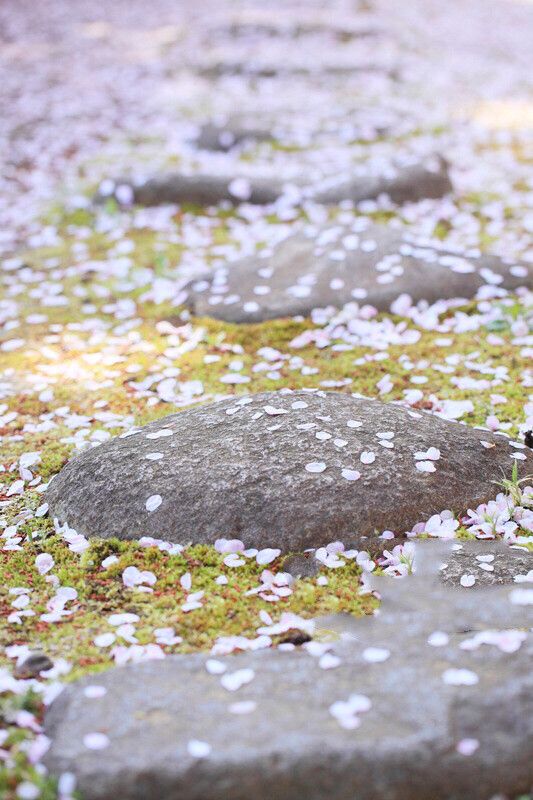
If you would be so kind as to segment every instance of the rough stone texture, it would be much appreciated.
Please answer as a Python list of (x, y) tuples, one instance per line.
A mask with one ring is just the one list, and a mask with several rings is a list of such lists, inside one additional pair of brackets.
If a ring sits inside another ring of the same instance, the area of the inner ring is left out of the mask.
[[(516, 576), (527, 576), (530, 570), (533, 574), (533, 553), (527, 551), (520, 547), (512, 548), (500, 541), (473, 542), (466, 541), (461, 543), (461, 549), (453, 552), (446, 560), (446, 568), (441, 571), (440, 576), (441, 581), (447, 585), (459, 585), (460, 577), (465, 574), (473, 575), (476, 581), (472, 589), (482, 586), (489, 586), (501, 584), (514, 584)], [(488, 562), (484, 559), (489, 555), (494, 555), (493, 561)]]
[(227, 152), (237, 146), (247, 142), (258, 141), (266, 141), (274, 138), (272, 133), (268, 130), (256, 128), (246, 128), (230, 122), (224, 126), (211, 123), (201, 126), (198, 137), (193, 141), (198, 149)]
[(282, 571), (291, 575), (294, 579), (309, 578), (314, 578), (321, 570), (323, 566), (311, 553), (307, 556), (303, 554), (293, 554), (284, 560), (282, 567)]
[[(244, 179), (247, 189), (243, 195), (235, 193), (231, 188), (235, 179), (231, 177), (223, 177), (208, 175), (184, 175), (177, 172), (154, 177), (140, 184), (135, 184), (128, 179), (119, 178), (112, 182), (119, 190), (126, 186), (131, 192), (128, 202), (144, 206), (154, 206), (166, 204), (180, 204), (187, 203), (205, 206), (214, 205), (222, 201), (228, 201), (236, 204), (245, 201), (255, 204), (266, 204), (274, 202), (281, 195), (281, 187), (269, 181), (256, 179), (252, 180)], [(109, 197), (100, 193), (95, 196), (95, 202), (101, 202)], [(114, 196), (120, 203), (121, 194), (115, 190)]]
[(453, 188), (449, 177), (447, 162), (441, 157), (434, 157), (425, 163), (404, 167), (398, 167), (394, 174), (365, 179), (359, 178), (340, 183), (315, 194), (314, 198), (317, 202), (327, 204), (337, 204), (342, 201), (347, 200), (358, 203), (364, 200), (375, 199), (382, 195), (387, 195), (394, 203), (401, 204), (408, 202), (415, 202), (424, 198), (440, 198), (451, 192)]
[(400, 295), (407, 293), (415, 303), (422, 299), (432, 303), (440, 299), (457, 297), (471, 298), (487, 279), (507, 289), (514, 289), (519, 286), (533, 286), (533, 268), (488, 255), (463, 257), (441, 249), (435, 241), (417, 241), (407, 233), (380, 225), (373, 225), (362, 230), (358, 222), (355, 229), (337, 225), (318, 230), (313, 226), (284, 240), (265, 256), (258, 255), (245, 258), (187, 285), (189, 307), (195, 314), (235, 322), (255, 322), (288, 316), (307, 315), (314, 309), (328, 306), (341, 307), (349, 302), (367, 303), (386, 312)]
[[(94, 198), (97, 203), (112, 197), (123, 205), (137, 204), (145, 206), (187, 203), (202, 205), (212, 205), (224, 200), (236, 203), (244, 201), (261, 205), (275, 202), (283, 192), (281, 184), (264, 179), (235, 178), (212, 175), (186, 175), (179, 173), (160, 174), (139, 184), (125, 177), (112, 180), (113, 189), (109, 192), (98, 191)], [(346, 199), (357, 203), (363, 200), (371, 200), (385, 194), (398, 204), (419, 200), (423, 198), (439, 198), (452, 191), (445, 161), (440, 158), (434, 158), (423, 164), (397, 168), (389, 167), (395, 174), (370, 177), (358, 177), (345, 183), (334, 182), (329, 188), (315, 190), (311, 187), (303, 191), (317, 203), (336, 204)], [(210, 149), (231, 149), (220, 144), (220, 135), (225, 129), (218, 130), (213, 126), (207, 126), (200, 135), (198, 146)], [(269, 139), (268, 131), (236, 129), (234, 136), (241, 142), (250, 135), (259, 139)], [(243, 182), (246, 188), (242, 194), (238, 188), (235, 192), (232, 187)]]
[[(179, 542), (211, 543), (220, 537), (242, 539), (246, 547), (279, 547), (285, 552), (296, 552), (340, 539), (347, 544), (354, 538), (390, 528), (401, 535), (416, 523), (447, 507), (460, 513), (496, 495), (495, 483), (512, 473), (514, 448), (506, 437), (405, 408), (335, 392), (281, 391), (230, 399), (174, 414), (146, 425), (132, 435), (124, 434), (72, 459), (53, 480), (45, 493), (51, 515), (85, 535), (134, 539), (147, 535)], [(415, 453), (436, 447), (442, 454), (433, 473), (420, 472), (415, 466)], [(532, 473), (533, 451), (520, 449), (525, 458), (518, 461), (519, 476)], [(163, 500), (154, 511), (146, 511), (146, 501), (156, 494)], [(380, 445), (380, 433), (393, 434), (393, 449)], [(313, 461), (325, 464), (325, 470), (318, 473), (305, 470)], [(342, 475), (344, 469), (360, 471), (360, 480), (350, 480)], [(375, 453), (374, 463), (361, 463), (363, 453)], [(163, 453), (157, 461), (146, 458), (151, 453)], [(361, 422), (360, 427), (349, 427), (348, 421)], [(159, 438), (148, 438), (159, 432), (169, 432)], [(495, 445), (486, 449), (482, 441)]]
[[(531, 626), (532, 606), (516, 605), (515, 587), (494, 587), (477, 592), (443, 587), (423, 573), (400, 580), (381, 578), (382, 612), (377, 618), (347, 619), (342, 641), (329, 645), (342, 662), (334, 669), (322, 669), (304, 646), (286, 653), (276, 649), (221, 657), (229, 672), (249, 667), (256, 673), (251, 681), (233, 693), (221, 687), (220, 676), (207, 673), (204, 655), (181, 656), (114, 669), (67, 686), (45, 716), (45, 732), (53, 741), (44, 761), (51, 773), (74, 772), (85, 800), (144, 800), (148, 796), (166, 800), (265, 800), (274, 796), (278, 800), (376, 800), (487, 800), (499, 793), (512, 797), (528, 791), (533, 780), (533, 634), (525, 632), (516, 652), (504, 652), (495, 644), (482, 644), (473, 650), (462, 649), (476, 630)], [(329, 709), (334, 702), (347, 700), (353, 693), (370, 698), (371, 709), (359, 715), (360, 728), (343, 729)], [(442, 680), (447, 669), (469, 670), (479, 678), (476, 685), (449, 685)], [(84, 735), (98, 731), (109, 736), (109, 746), (96, 752), (84, 746)], [(195, 758), (187, 752), (190, 739), (208, 743), (212, 751), (204, 758)], [(254, 701), (257, 705), (249, 714), (231, 714), (227, 708), (236, 701)], [(391, 656), (374, 664), (363, 655), (367, 647), (385, 648)], [(88, 699), (83, 688), (95, 683), (106, 688), (105, 697)], [(430, 646), (428, 636), (437, 630), (450, 636), (447, 645)], [(471, 755), (461, 755), (456, 747), (465, 740), (477, 740), (479, 745)]]

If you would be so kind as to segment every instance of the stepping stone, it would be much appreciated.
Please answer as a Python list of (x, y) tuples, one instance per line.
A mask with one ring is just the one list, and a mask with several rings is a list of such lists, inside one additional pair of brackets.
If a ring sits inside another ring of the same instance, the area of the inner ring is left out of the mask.
[(290, 575), (295, 579), (299, 579), (312, 578), (316, 577), (321, 570), (323, 566), (312, 554), (297, 553), (289, 556), (285, 559), (282, 565), (282, 571)]
[(533, 781), (533, 671), (533, 634), (530, 630), (533, 596), (533, 584), (517, 587), (492, 587), (476, 592), (439, 586), (433, 574), (396, 579), (381, 578), (382, 608), (379, 616), (354, 620), (338, 643), (310, 642), (288, 651), (273, 649), (216, 657), (223, 674), (214, 674), (207, 669), (208, 655), (175, 656), (114, 669), (68, 684), (44, 716), (45, 733), (52, 741), (43, 761), (52, 774), (74, 772), (84, 800), (134, 800), (157, 796), (159, 800), (239, 800), (271, 796), (281, 800), (373, 800), (378, 796), (393, 800), (484, 800), (500, 794), (513, 798), (528, 791)]
[(316, 202), (326, 204), (337, 204), (343, 201), (351, 201), (356, 204), (365, 200), (376, 199), (383, 195), (388, 196), (394, 203), (401, 204), (408, 202), (414, 202), (426, 198), (439, 199), (452, 192), (453, 188), (449, 177), (447, 163), (442, 157), (435, 157), (422, 163), (404, 167), (392, 168), (388, 171), (392, 174), (364, 179), (358, 178), (348, 181), (342, 180), (323, 190), (315, 193), (314, 198)]
[(274, 547), (294, 553), (339, 539), (349, 546), (351, 539), (390, 529), (400, 535), (445, 507), (461, 513), (496, 495), (496, 482), (510, 476), (517, 458), (519, 477), (532, 473), (533, 451), (500, 435), (406, 408), (336, 392), (282, 390), (229, 399), (171, 415), (125, 433), (72, 459), (52, 481), (45, 493), (51, 515), (86, 536), (117, 537), (124, 540), (150, 536), (182, 543), (214, 543), (217, 538), (240, 538), (247, 547)]
[(333, 225), (321, 229), (311, 226), (283, 241), (275, 247), (227, 265), (187, 285), (189, 307), (197, 316), (208, 316), (231, 322), (254, 322), (298, 315), (309, 316), (313, 309), (329, 306), (340, 308), (349, 302), (369, 304), (381, 311), (397, 310), (393, 304), (401, 295), (408, 295), (413, 304), (423, 299), (430, 303), (449, 298), (472, 298), (485, 283), (512, 290), (520, 286), (533, 287), (533, 267), (488, 255), (462, 255), (445, 250), (432, 240), (418, 240), (407, 232), (359, 219), (353, 226)]
[(307, 64), (284, 63), (283, 61), (276, 63), (248, 60), (244, 61), (234, 60), (217, 60), (211, 63), (197, 65), (198, 74), (204, 77), (215, 79), (224, 76), (246, 76), (257, 78), (289, 77), (296, 76), (311, 76), (320, 77), (324, 75), (351, 77), (356, 75), (375, 74), (397, 81), (400, 77), (397, 69), (393, 69), (384, 64), (377, 63), (355, 64), (351, 63), (347, 64), (343, 63), (317, 64), (315, 68)]
[(185, 175), (178, 173), (170, 173), (152, 178), (142, 183), (135, 183), (127, 179), (104, 180), (95, 196), (95, 202), (104, 202), (111, 197), (122, 205), (131, 205), (154, 206), (166, 204), (183, 204), (187, 203), (204, 206), (215, 205), (223, 200), (236, 204), (244, 201), (260, 205), (272, 203), (281, 195), (281, 186), (265, 180), (252, 180), (242, 177), (232, 178), (207, 175)]
[(368, 617), (356, 618), (347, 613), (335, 614), (315, 619), (316, 629), (333, 630), (341, 634), (350, 634), (351, 638), (359, 638), (361, 634), (366, 642), (375, 645), (383, 635), (383, 631), (395, 627), (411, 636), (426, 637), (438, 630), (450, 636), (454, 634), (467, 634), (487, 628), (501, 629), (531, 628), (533, 597), (533, 580), (509, 584), (463, 588), (456, 577), (446, 573), (449, 567), (453, 571), (460, 562), (458, 558), (464, 551), (470, 556), (478, 547), (480, 556), (499, 553), (503, 562), (511, 560), (513, 551), (505, 542), (473, 542), (465, 540), (419, 540), (413, 540), (415, 556), (415, 573), (407, 576), (407, 580), (393, 578), (394, 586), (390, 585), (391, 578), (368, 573), (364, 577), (369, 590), (378, 592), (381, 598), (380, 618), (372, 621), (372, 627), (368, 630)]
[(461, 549), (454, 551), (446, 561), (446, 567), (440, 572), (440, 580), (447, 585), (460, 585), (461, 578), (468, 575), (476, 579), (471, 588), (476, 589), (482, 586), (489, 586), (515, 583), (518, 585), (529, 576), (529, 580), (533, 581), (533, 552), (529, 552), (520, 547), (511, 547), (500, 541), (464, 541), (460, 543)]
[(223, 126), (210, 123), (201, 127), (198, 136), (194, 141), (194, 143), (198, 149), (226, 152), (241, 144), (256, 141), (267, 141), (275, 138), (270, 131), (263, 129), (248, 128), (229, 123), (228, 125)]
[[(93, 200), (98, 204), (112, 198), (122, 205), (128, 206), (134, 204), (145, 206), (189, 203), (204, 206), (226, 201), (236, 204), (243, 202), (262, 205), (275, 202), (282, 194), (284, 187), (279, 183), (263, 179), (251, 179), (244, 177), (225, 177), (210, 175), (184, 175), (180, 173), (170, 173), (156, 176), (143, 182), (136, 182), (126, 178), (107, 179), (102, 182)], [(318, 203), (337, 204), (346, 199), (357, 203), (363, 200), (375, 199), (381, 195), (388, 194), (394, 202), (400, 203), (418, 200), (426, 197), (433, 198), (441, 197), (452, 189), (444, 162), (433, 159), (431, 169), (426, 165), (416, 165), (395, 170), (394, 176), (360, 177), (340, 185), (336, 177), (322, 181), (328, 185), (323, 189), (303, 188), (302, 193)], [(225, 131), (218, 134), (214, 127), (205, 132), (205, 146), (215, 145), (217, 140)], [(256, 135), (266, 134), (261, 138), (269, 138), (268, 133), (257, 130)], [(240, 131), (241, 142), (248, 133)]]
[[(439, 578), (442, 583), (449, 586), (460, 586), (464, 576), (475, 579), (469, 588), (476, 590), (484, 586), (510, 584), (533, 580), (533, 553), (518, 546), (510, 546), (499, 540), (488, 542), (464, 540), (454, 543), (454, 548), (439, 571)], [(320, 571), (324, 569), (324, 564), (311, 553), (300, 553), (292, 554), (285, 559), (281, 569), (295, 579), (316, 577)], [(384, 551), (392, 551), (395, 546), (407, 543), (405, 538), (384, 539), (359, 537), (351, 542), (352, 546), (359, 550), (367, 551), (373, 560), (384, 558)]]
[(281, 38), (296, 38), (316, 34), (323, 34), (344, 42), (371, 37), (383, 36), (387, 31), (378, 27), (346, 25), (337, 25), (326, 19), (308, 22), (304, 22), (300, 19), (295, 18), (283, 20), (244, 20), (216, 24), (208, 33), (217, 35), (224, 34), (237, 38), (241, 37), (258, 36)]

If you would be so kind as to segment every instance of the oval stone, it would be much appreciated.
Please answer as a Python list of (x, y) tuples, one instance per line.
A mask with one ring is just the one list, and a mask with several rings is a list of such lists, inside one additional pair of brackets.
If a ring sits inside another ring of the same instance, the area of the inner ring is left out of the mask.
[[(278, 244), (264, 264), (272, 271), (266, 282), (271, 291), (259, 297), (253, 290), (258, 282), (258, 255), (245, 257), (228, 266), (225, 297), (238, 296), (240, 302), (209, 304), (210, 291), (197, 291), (195, 281), (186, 286), (189, 307), (198, 316), (208, 316), (236, 323), (253, 322), (298, 315), (308, 316), (313, 309), (331, 306), (339, 308), (350, 302), (369, 304), (381, 311), (403, 312), (393, 303), (404, 294), (414, 304), (421, 300), (433, 303), (441, 299), (473, 297), (481, 286), (491, 281), (502, 288), (513, 290), (520, 286), (533, 287), (533, 271), (531, 266), (521, 266), (519, 277), (512, 263), (492, 255), (462, 256), (444, 250), (438, 242), (418, 239), (407, 233), (382, 225), (371, 225), (356, 232), (348, 226), (330, 225), (324, 228), (296, 233)], [(208, 288), (213, 284), (215, 272), (206, 276)]]
[[(217, 538), (240, 538), (246, 547), (276, 547), (287, 553), (323, 545), (335, 539), (347, 544), (356, 537), (371, 536), (386, 529), (401, 535), (433, 514), (448, 508), (460, 513), (495, 496), (501, 479), (512, 474), (515, 448), (507, 437), (396, 405), (334, 392), (281, 390), (225, 400), (176, 413), (119, 436), (73, 458), (52, 481), (45, 493), (51, 515), (89, 537), (132, 539), (149, 536), (181, 543), (214, 543)], [(440, 453), (433, 472), (422, 472), (416, 466), (419, 454), (431, 448)], [(533, 451), (520, 449), (525, 459), (518, 461), (518, 476), (532, 473)], [(392, 448), (379, 447), (379, 435), (383, 430), (393, 433)], [(163, 457), (155, 461), (145, 457), (154, 450), (154, 434)], [(156, 508), (147, 511), (147, 501), (156, 496), (162, 498)], [(358, 481), (346, 480), (346, 469), (361, 473)], [(326, 465), (318, 472), (305, 469), (311, 463)], [(319, 430), (332, 434), (324, 441), (315, 436)], [(376, 457), (368, 464), (360, 456), (371, 452)], [(306, 408), (293, 408), (298, 400), (305, 400)], [(348, 443), (339, 448), (335, 443), (339, 438)], [(266, 411), (271, 407), (278, 412), (274, 418)], [(495, 444), (489, 449), (480, 442)]]

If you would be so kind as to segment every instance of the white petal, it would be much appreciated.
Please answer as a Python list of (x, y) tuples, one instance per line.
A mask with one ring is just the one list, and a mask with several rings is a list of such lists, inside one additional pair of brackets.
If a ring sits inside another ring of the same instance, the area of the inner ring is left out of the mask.
[(341, 473), (342, 477), (349, 481), (355, 481), (360, 479), (361, 475), (357, 470), (350, 469), (344, 468)]
[(323, 472), (326, 468), (326, 464), (323, 462), (311, 462), (305, 465), (306, 472), (314, 473), (319, 473)]
[(417, 461), (415, 464), (416, 468), (421, 472), (426, 473), (436, 472), (436, 467), (432, 461)]
[(109, 739), (104, 733), (98, 732), (93, 732), (86, 734), (83, 738), (83, 742), (85, 746), (89, 749), (96, 750), (100, 750), (106, 748), (109, 744)]
[(204, 758), (208, 756), (211, 752), (212, 748), (208, 743), (195, 739), (191, 739), (188, 743), (187, 748), (188, 754), (196, 758)]
[(448, 668), (442, 675), (442, 681), (448, 685), (474, 685), (478, 683), (479, 679), (478, 675), (473, 671), (466, 669)]
[(146, 507), (147, 511), (153, 511), (157, 509), (161, 505), (162, 501), (162, 497), (159, 495), (151, 495), (146, 501)]
[(373, 647), (368, 647), (363, 651), (362, 656), (364, 660), (370, 663), (379, 663), (384, 661), (388, 659), (391, 655), (389, 650), (385, 648)]
[(257, 707), (257, 702), (250, 700), (246, 701), (241, 701), (231, 704), (228, 708), (229, 712), (237, 715), (241, 715), (250, 713), (254, 711)]

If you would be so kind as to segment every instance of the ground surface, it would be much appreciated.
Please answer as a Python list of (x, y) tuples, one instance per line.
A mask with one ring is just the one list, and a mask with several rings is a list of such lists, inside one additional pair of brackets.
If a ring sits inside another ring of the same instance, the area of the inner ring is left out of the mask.
[[(484, 251), (517, 260), (533, 262), (533, 4), (513, 0), (397, 3), (387, 2), (307, 4), (243, 4), (152, 2), (5, 3), (0, 10), (1, 137), (0, 250), (3, 277), (0, 304), (0, 502), (1, 506), (0, 687), (4, 726), (0, 733), (0, 793), (8, 798), (56, 797), (56, 783), (38, 764), (46, 743), (39, 729), (40, 713), (64, 681), (120, 663), (213, 648), (222, 637), (243, 636), (253, 640), (266, 618), (288, 610), (307, 618), (339, 611), (368, 615), (378, 603), (372, 594), (359, 594), (363, 560), (327, 567), (328, 585), (313, 577), (297, 583), (290, 594), (263, 573), (282, 567), (277, 552), (238, 558), (208, 547), (169, 549), (159, 543), (90, 542), (59, 528), (47, 517), (42, 492), (46, 483), (76, 451), (183, 407), (224, 396), (284, 388), (323, 387), (399, 401), (519, 436), (533, 426), (533, 297), (530, 293), (411, 308), (408, 302), (378, 316), (370, 309), (318, 310), (309, 318), (240, 326), (190, 317), (181, 305), (183, 284), (214, 266), (253, 252), (305, 218), (318, 224), (362, 214), (440, 239), (445, 247)], [(148, 175), (163, 169), (312, 181), (367, 165), (382, 171), (394, 157), (420, 158), (437, 151), (449, 159), (455, 191), (451, 197), (397, 207), (385, 201), (357, 208), (275, 207), (119, 209), (114, 202), (94, 207), (89, 199), (102, 180), (119, 174)], [(507, 485), (510, 497), (454, 524), (446, 517), (414, 530), (421, 535), (496, 536), (533, 550), (528, 491)], [(196, 150), (189, 142), (198, 123), (237, 115), (248, 124), (275, 131), (274, 139), (225, 154)], [(47, 680), (12, 679), (13, 665), (39, 644), (56, 664)], [(252, 63), (275, 68), (273, 76), (230, 74), (212, 78), (225, 64)], [(407, 570), (408, 552), (398, 551), (375, 566), (396, 574)], [(60, 781), (61, 796), (69, 796), (69, 776)], [(305, 19), (311, 30), (300, 32), (293, 21)], [(268, 583), (262, 593), (245, 594)]]

